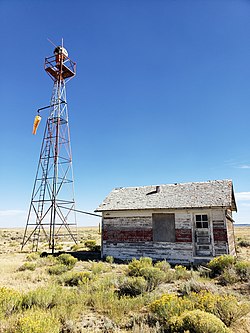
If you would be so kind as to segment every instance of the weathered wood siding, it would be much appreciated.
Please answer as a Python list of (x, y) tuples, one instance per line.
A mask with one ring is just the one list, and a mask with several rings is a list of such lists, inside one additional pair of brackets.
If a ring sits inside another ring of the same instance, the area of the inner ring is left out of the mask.
[[(191, 213), (170, 212), (175, 214), (175, 231), (176, 237), (175, 242), (153, 242), (153, 229), (152, 214), (158, 212), (153, 210), (151, 211), (137, 211), (115, 212), (105, 212), (103, 217), (102, 238), (102, 255), (106, 256), (110, 255), (118, 259), (124, 259), (139, 258), (143, 256), (148, 256), (156, 260), (166, 259), (170, 262), (177, 263), (191, 263), (193, 256), (192, 231), (192, 220)], [(162, 210), (160, 213), (164, 213)]]
[(172, 263), (179, 263), (188, 264), (192, 261), (192, 257), (193, 249), (192, 244), (180, 243), (182, 244), (174, 243), (162, 243), (144, 242), (139, 244), (139, 247), (137, 243), (123, 243), (119, 242), (115, 243), (110, 243), (103, 240), (103, 256), (112, 256), (115, 258), (124, 260), (129, 259), (135, 258), (139, 259), (141, 257), (145, 256), (150, 257), (155, 260), (161, 260), (165, 259)]
[(213, 210), (212, 213), (212, 228), (213, 232), (214, 250), (214, 256), (220, 256), (218, 255), (228, 254), (228, 245), (227, 230), (226, 223), (225, 212), (224, 208), (219, 210)]
[[(102, 256), (112, 256), (115, 258), (125, 260), (144, 256), (148, 256), (156, 260), (160, 260), (165, 259), (172, 263), (186, 263), (195, 262), (198, 257), (195, 257), (194, 241), (194, 216), (202, 211), (202, 209), (188, 210), (143, 210), (113, 211), (103, 212), (102, 235)], [(226, 218), (225, 209), (215, 209), (203, 210), (210, 216), (211, 243), (213, 250), (212, 256), (216, 256), (229, 253), (233, 253), (234, 237), (232, 224), (229, 224)], [(153, 226), (152, 213), (166, 213), (174, 214), (175, 218), (175, 242), (165, 242), (153, 241)]]
[(236, 255), (235, 242), (234, 230), (234, 226), (232, 220), (228, 218), (226, 218), (227, 229), (228, 239), (228, 248), (229, 254), (234, 255)]

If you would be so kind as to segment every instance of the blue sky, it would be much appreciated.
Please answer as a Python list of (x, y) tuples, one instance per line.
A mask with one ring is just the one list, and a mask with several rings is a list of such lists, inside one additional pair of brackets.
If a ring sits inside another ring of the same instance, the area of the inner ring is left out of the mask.
[[(25, 226), (40, 149), (45, 122), (43, 118), (36, 136), (31, 134), (34, 117), (38, 108), (49, 104), (52, 91), (52, 81), (43, 69), (44, 58), (53, 54), (53, 47), (46, 38), (59, 45), (62, 36), (70, 58), (77, 62), (77, 76), (68, 83), (67, 90), (77, 209), (93, 211), (114, 187), (225, 179), (233, 179), (239, 212), (234, 216), (237, 223), (250, 223), (250, 155), (249, 151), (250, 97), (250, 2), (246, 0), (90, 0), (77, 1), (0, 0), (1, 80), (0, 86), (1, 104), (1, 120), (0, 143), (1, 153), (0, 174), (1, 180), (0, 227)], [(78, 215), (79, 225), (89, 225), (100, 221), (83, 215)]]

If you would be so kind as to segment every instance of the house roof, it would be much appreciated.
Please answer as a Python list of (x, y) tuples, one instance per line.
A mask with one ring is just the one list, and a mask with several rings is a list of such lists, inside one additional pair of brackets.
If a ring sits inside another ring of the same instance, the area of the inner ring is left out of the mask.
[(195, 208), (200, 208), (223, 207), (232, 209), (233, 211), (237, 211), (232, 182), (231, 180), (217, 180), (213, 181), (169, 184), (137, 187), (114, 188), (96, 210), (96, 212), (119, 210), (130, 210), (153, 209), (172, 209)]

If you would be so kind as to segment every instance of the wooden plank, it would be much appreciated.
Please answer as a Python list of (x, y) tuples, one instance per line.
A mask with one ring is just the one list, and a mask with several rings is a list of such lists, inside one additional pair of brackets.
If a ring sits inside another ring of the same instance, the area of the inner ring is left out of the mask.
[(175, 230), (176, 236), (176, 242), (190, 242), (188, 243), (192, 242), (192, 230), (190, 229), (177, 229)]
[(218, 229), (213, 229), (213, 233), (214, 241), (227, 241), (227, 233), (226, 229), (222, 229), (216, 228)]

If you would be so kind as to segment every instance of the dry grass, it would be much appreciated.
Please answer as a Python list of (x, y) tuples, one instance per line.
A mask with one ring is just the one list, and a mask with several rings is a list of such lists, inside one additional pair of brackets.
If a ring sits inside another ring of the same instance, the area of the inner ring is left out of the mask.
[(237, 227), (236, 225), (235, 230), (235, 237), (236, 241), (237, 255), (239, 259), (245, 260), (249, 260), (250, 256), (250, 246), (246, 247), (243, 247), (239, 246), (240, 241), (244, 240), (245, 241), (250, 243), (250, 226), (248, 227)]
[[(175, 294), (183, 289), (182, 285), (188, 288), (191, 282), (193, 288), (203, 288), (211, 291), (225, 293), (233, 294), (244, 300), (250, 300), (249, 293), (250, 282), (241, 283), (241, 282), (223, 287), (217, 285), (216, 280), (212, 280), (207, 278), (199, 278), (197, 272), (192, 274), (192, 281), (178, 280), (160, 284), (153, 292), (149, 293), (141, 298), (119, 300), (114, 292), (117, 287), (119, 280), (124, 278), (128, 270), (128, 266), (110, 263), (85, 260), (77, 262), (72, 272), (90, 272), (93, 278), (90, 283), (81, 287), (83, 307), (80, 318), (81, 322), (86, 324), (85, 328), (81, 327), (81, 332), (104, 332), (102, 324), (112, 328), (111, 332), (155, 333), (160, 331), (155, 327), (150, 328), (145, 321), (138, 322), (136, 318), (146, 317), (148, 310), (147, 305), (149, 302), (167, 292)], [(58, 277), (49, 275), (47, 269), (51, 264), (50, 259), (46, 258), (35, 259), (36, 267), (34, 271), (29, 270), (21, 271), (17, 270), (27, 261), (28, 252), (20, 252), (23, 233), (23, 229), (0, 229), (0, 287), (5, 286), (26, 293), (39, 287), (46, 287), (57, 283)], [(235, 233), (238, 257), (240, 260), (249, 260), (250, 256), (250, 247), (243, 247), (238, 245), (241, 240), (250, 241), (250, 227), (239, 227), (235, 226)], [(100, 235), (97, 227), (90, 227), (88, 228), (79, 228), (79, 250), (86, 249), (84, 245), (86, 240), (95, 240), (97, 244), (100, 244)], [(250, 333), (250, 315), (247, 315), (232, 326), (232, 332), (237, 333)], [(76, 332), (73, 330), (81, 324), (74, 319), (65, 321), (69, 328), (68, 332)], [(69, 251), (74, 244), (67, 240), (63, 242), (63, 251)], [(133, 326), (125, 326), (134, 321)], [(46, 249), (42, 246), (42, 252)]]

